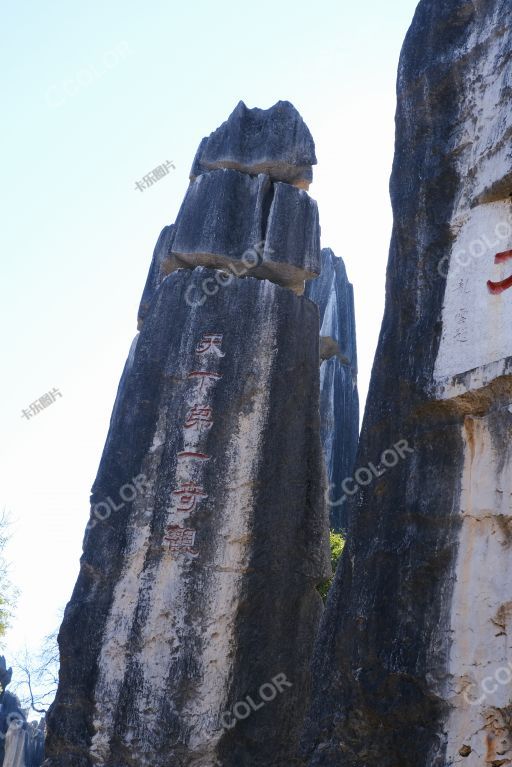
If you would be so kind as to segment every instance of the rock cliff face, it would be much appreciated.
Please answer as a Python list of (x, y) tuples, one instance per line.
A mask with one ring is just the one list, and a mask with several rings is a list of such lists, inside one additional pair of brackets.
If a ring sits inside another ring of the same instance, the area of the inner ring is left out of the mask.
[(321, 357), (320, 386), (321, 432), (328, 478), (328, 491), (326, 496), (330, 510), (331, 528), (338, 531), (346, 529), (348, 523), (347, 514), (347, 498), (342, 486), (344, 480), (352, 476), (358, 441), (359, 427), (359, 407), (357, 385), (357, 355), (353, 288), (348, 280), (343, 260), (335, 256), (331, 249), (325, 248), (322, 252), (322, 271), (320, 277), (307, 283), (305, 295), (318, 305), (320, 313), (320, 353)]
[(506, 765), (512, 761), (512, 648), (510, 639), (512, 611), (512, 468), (511, 464), (512, 408), (512, 201), (512, 109), (512, 7), (507, 0), (421, 0), (404, 46), (399, 69), (396, 153), (391, 186), (394, 223), (388, 270), (385, 313), (356, 463), (363, 467), (401, 442), (402, 459), (361, 491), (351, 505), (349, 539), (322, 622), (314, 663), (314, 690), (303, 743), (305, 763), (310, 767), (375, 767), (468, 765)]
[[(296, 110), (285, 101), (264, 112), (239, 106), (228, 122), (203, 143), (194, 164), (198, 167), (174, 226), (166, 227), (158, 240), (139, 311), (139, 329), (124, 369), (93, 494), (79, 577), (60, 631), (61, 675), (56, 700), (48, 717), (47, 767), (169, 767), (287, 767), (294, 763), (310, 680), (309, 664), (322, 607), (316, 585), (330, 574), (324, 461), (320, 436), (319, 395), (319, 314), (317, 306), (302, 294), (305, 280), (321, 273), (317, 206), (300, 185), (315, 157), (312, 139)], [(262, 146), (255, 144), (254, 132), (267, 138)], [(336, 315), (322, 306), (323, 317)]]

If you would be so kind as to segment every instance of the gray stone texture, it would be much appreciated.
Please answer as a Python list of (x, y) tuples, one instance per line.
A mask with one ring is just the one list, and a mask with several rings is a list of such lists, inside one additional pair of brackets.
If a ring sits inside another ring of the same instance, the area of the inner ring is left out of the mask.
[(321, 355), (320, 382), (321, 432), (326, 463), (329, 491), (331, 528), (337, 531), (346, 530), (348, 524), (346, 496), (342, 487), (343, 479), (353, 476), (359, 433), (359, 405), (357, 383), (357, 359), (355, 317), (353, 288), (348, 280), (343, 260), (335, 255), (331, 249), (325, 248), (321, 250), (322, 260), (322, 271), (320, 277), (307, 283), (305, 295), (318, 305), (320, 314)]
[(254, 175), (262, 173), (270, 176), (273, 181), (281, 181), (302, 186), (307, 189), (312, 179), (312, 165), (316, 164), (315, 148), (313, 139), (301, 116), (290, 102), (280, 101), (267, 110), (247, 108), (241, 100), (228, 120), (208, 137), (202, 140), (195, 158), (191, 173), (192, 179), (206, 171), (221, 168), (230, 168)]
[[(443, 309), (451, 294), (439, 265), (446, 257), (452, 270), (452, 250), (462, 224), (478, 214), (484, 224), (486, 211), (476, 206), (500, 203), (505, 210), (509, 193), (512, 60), (512, 7), (509, 0), (421, 0), (404, 45), (399, 66), (396, 152), (391, 183), (394, 222), (387, 274), (386, 305), (371, 381), (356, 465), (365, 466), (404, 439), (413, 451), (359, 492), (350, 503), (348, 539), (322, 621), (313, 663), (314, 688), (303, 741), (303, 757), (306, 767), (426, 767), (504, 765), (511, 761), (510, 685), (496, 684), (493, 695), (484, 694), (479, 681), (488, 674), (492, 690), (496, 669), (507, 667), (510, 593), (510, 503), (510, 464), (512, 383), (510, 375), (487, 382), (478, 371), (462, 371), (445, 389), (442, 398), (436, 391), (434, 371), (448, 317)], [(468, 293), (456, 320), (461, 332), (455, 343), (465, 344), (464, 324), (478, 310), (484, 319), (498, 304), (483, 292), (494, 267), (494, 253), (512, 246), (507, 240), (479, 259), (466, 259), (456, 281)], [(475, 273), (482, 283), (482, 302), (472, 301), (467, 280)], [(488, 345), (510, 333), (510, 326), (496, 322)], [(474, 237), (484, 234), (492, 247), (496, 233), (476, 227)], [(497, 299), (505, 308), (511, 292)]]
[(271, 280), (301, 290), (304, 280), (309, 280), (319, 275), (321, 270), (319, 217), (316, 202), (305, 192), (285, 183), (274, 183), (273, 188), (273, 197), (266, 232), (262, 268), (266, 269)]
[[(58, 694), (48, 717), (47, 767), (83, 767), (98, 763), (110, 767), (213, 767), (288, 767), (293, 761), (309, 683), (309, 660), (322, 606), (315, 585), (329, 574), (328, 531), (319, 418), (318, 348), (319, 322), (316, 305), (271, 282), (249, 278), (235, 281), (197, 308), (190, 308), (184, 298), (188, 289), (215, 275), (212, 269), (179, 270), (165, 278), (155, 294), (122, 381), (92, 497), (93, 504), (119, 498), (119, 488), (142, 474), (146, 479), (141, 493), (86, 532), (80, 574), (59, 635), (62, 663)], [(223, 728), (220, 719), (248, 696), (259, 706), (261, 686), (283, 673), (291, 686), (232, 728)], [(171, 551), (164, 539), (171, 523), (196, 532), (192, 553)], [(204, 489), (195, 506), (177, 492), (186, 480)], [(192, 410), (197, 403), (210, 409), (195, 426)], [(209, 458), (179, 457), (184, 451)], [(208, 347), (205, 333), (218, 339)], [(212, 379), (200, 378), (199, 372), (208, 370)], [(179, 512), (180, 503), (191, 508)]]
[(200, 265), (231, 270), (238, 276), (249, 275), (263, 279), (268, 279), (301, 294), (304, 289), (304, 281), (316, 277), (320, 272), (320, 228), (316, 202), (304, 191), (285, 183), (271, 184), (269, 177), (262, 174), (252, 177), (234, 170), (217, 170), (200, 175), (189, 187), (177, 218), (170, 248), (172, 262), (170, 269)]
[(219, 170), (201, 175), (189, 186), (176, 220), (174, 236), (169, 250), (178, 260), (176, 265), (225, 267), (233, 263), (242, 264), (242, 256), (256, 244), (264, 240), (268, 210), (271, 200), (271, 186), (269, 178), (264, 175), (254, 177), (232, 170)]
[(159, 237), (155, 247), (148, 275), (140, 303), (138, 313), (138, 328), (140, 329), (144, 320), (152, 300), (161, 282), (169, 271), (170, 267), (169, 259), (170, 245), (172, 240), (174, 229), (174, 225), (164, 227)]

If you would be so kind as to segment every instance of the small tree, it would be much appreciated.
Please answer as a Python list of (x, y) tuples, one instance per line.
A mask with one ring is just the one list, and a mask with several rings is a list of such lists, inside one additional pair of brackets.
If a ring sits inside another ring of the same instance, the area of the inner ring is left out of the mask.
[(325, 604), (327, 597), (327, 595), (332, 584), (338, 563), (344, 548), (346, 540), (342, 534), (331, 530), (330, 535), (331, 564), (333, 575), (328, 579), (319, 584), (317, 588)]
[(10, 565), (5, 556), (5, 551), (10, 538), (9, 529), (11, 522), (10, 518), (7, 512), (4, 508), (0, 514), (0, 648), (4, 645), (5, 634), (10, 625), (10, 620), (13, 613), (18, 594), (10, 579), (9, 575)]
[(26, 648), (21, 658), (16, 659), (14, 666), (16, 683), (14, 689), (20, 700), (21, 704), (24, 708), (29, 708), (40, 714), (46, 714), (55, 696), (58, 684), (59, 664), (59, 651), (57, 642), (58, 628), (45, 637), (37, 654), (31, 655)]

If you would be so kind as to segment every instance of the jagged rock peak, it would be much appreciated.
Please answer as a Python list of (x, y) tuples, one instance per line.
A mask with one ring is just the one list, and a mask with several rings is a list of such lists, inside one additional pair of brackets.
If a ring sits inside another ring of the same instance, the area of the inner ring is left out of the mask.
[(222, 168), (231, 168), (253, 175), (264, 173), (270, 176), (272, 180), (288, 182), (307, 189), (312, 180), (312, 165), (317, 163), (313, 137), (299, 113), (289, 101), (279, 101), (268, 109), (248, 108), (243, 101), (240, 101), (226, 122), (202, 140), (196, 155), (191, 172), (192, 180), (205, 171)]

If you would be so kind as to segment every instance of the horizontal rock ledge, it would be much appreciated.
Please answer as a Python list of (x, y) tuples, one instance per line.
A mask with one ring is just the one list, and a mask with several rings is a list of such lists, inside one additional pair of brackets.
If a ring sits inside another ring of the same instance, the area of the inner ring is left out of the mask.
[(177, 218), (168, 256), (163, 267), (165, 272), (169, 273), (179, 268), (200, 266), (230, 270), (238, 276), (250, 275), (262, 279), (267, 279), (302, 295), (305, 281), (317, 277), (321, 270), (320, 247), (320, 229), (316, 202), (304, 191), (284, 183), (271, 184), (269, 177), (262, 174), (254, 178), (233, 170), (220, 170), (203, 174), (190, 185)]

